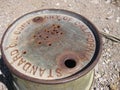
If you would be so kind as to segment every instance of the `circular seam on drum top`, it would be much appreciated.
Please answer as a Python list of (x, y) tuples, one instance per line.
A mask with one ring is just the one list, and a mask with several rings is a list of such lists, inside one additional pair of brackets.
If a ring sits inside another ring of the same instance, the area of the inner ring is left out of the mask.
[[(48, 9), (50, 10), (43, 10), (32, 12), (21, 17), (14, 22), (7, 30), (2, 40), (2, 54), (5, 61), (7, 65), (14, 74), (22, 78), (32, 81), (42, 83), (52, 84), (55, 83), (61, 83), (73, 80), (84, 75), (88, 72), (94, 67), (98, 60), (101, 50), (101, 41), (100, 36), (96, 28), (86, 19), (82, 16), (72, 12), (64, 10), (52, 9)], [(71, 62), (66, 62), (69, 61)]]

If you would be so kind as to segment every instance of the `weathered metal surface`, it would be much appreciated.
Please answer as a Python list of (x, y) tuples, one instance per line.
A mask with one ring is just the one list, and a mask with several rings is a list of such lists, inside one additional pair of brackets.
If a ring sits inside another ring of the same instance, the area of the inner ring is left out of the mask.
[(21, 79), (20, 78), (15, 76), (15, 80), (17, 85), (18, 85), (19, 89), (17, 90), (89, 90), (91, 87), (91, 85), (93, 81), (94, 75), (94, 71), (90, 71), (89, 73), (82, 77), (74, 81), (69, 82), (61, 84), (45, 85), (47, 84), (40, 84), (32, 82), (31, 82)]
[(2, 40), (2, 55), (7, 65), (13, 74), (23, 79), (29, 80), (33, 82), (39, 83), (50, 84), (56, 84), (63, 83), (80, 78), (84, 77), (83, 75), (87, 74), (96, 64), (98, 60), (101, 50), (101, 40), (99, 34), (97, 30), (88, 20), (81, 16), (75, 13), (63, 10), (53, 9), (49, 9), (51, 10), (42, 10), (33, 12), (25, 15), (16, 20), (7, 30)]

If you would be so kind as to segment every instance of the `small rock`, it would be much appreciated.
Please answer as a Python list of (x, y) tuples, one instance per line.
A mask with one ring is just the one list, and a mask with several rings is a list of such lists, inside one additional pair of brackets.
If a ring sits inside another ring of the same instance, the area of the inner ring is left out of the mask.
[(117, 65), (113, 65), (113, 66), (116, 70), (117, 66)]
[(120, 70), (118, 67), (116, 68), (114, 69), (119, 72)]
[(107, 14), (109, 15), (111, 14), (116, 10), (109, 8)]
[(99, 78), (99, 82), (103, 85), (104, 85), (104, 79), (103, 78)]
[(95, 77), (96, 79), (101, 77), (102, 76), (98, 73), (95, 73)]
[(105, 61), (104, 60), (102, 64), (105, 65)]
[(101, 86), (101, 90), (104, 90), (103, 86), (102, 88)]
[(110, 56), (110, 52), (106, 52), (106, 56)]
[(112, 84), (110, 84), (110, 90), (118, 90), (117, 87), (118, 86), (114, 83)]
[(113, 66), (115, 70), (119, 72), (120, 70), (117, 65), (115, 65)]
[(80, 1), (81, 0), (75, 0), (76, 3)]
[(102, 39), (104, 45), (106, 42), (106, 38), (104, 37)]
[(103, 90), (109, 90), (109, 87), (105, 86)]
[(109, 8), (106, 14), (107, 14), (106, 19), (109, 20), (113, 18), (114, 16), (115, 9), (113, 9)]
[(106, 3), (108, 4), (112, 2), (112, 0), (105, 0), (105, 4)]
[(109, 29), (107, 28), (105, 28), (103, 29), (105, 33), (109, 34)]
[(72, 5), (70, 4), (68, 4), (68, 7), (72, 7)]
[(115, 80), (118, 76), (114, 73), (112, 76), (113, 79)]
[(90, 2), (95, 4), (99, 4), (100, 1), (98, 0), (90, 0)]
[(107, 64), (112, 60), (109, 59), (104, 60), (105, 63)]
[(59, 6), (60, 4), (61, 3), (56, 3), (56, 6)]
[(116, 22), (119, 23), (120, 19), (120, 17), (117, 17)]
[[(113, 79), (111, 77), (109, 78), (109, 81), (110, 83), (113, 82)], [(109, 75), (110, 76), (110, 75)]]
[(115, 16), (111, 15), (105, 18), (108, 20), (109, 20), (113, 18)]
[(112, 4), (118, 7), (120, 6), (120, 0), (112, 0)]
[(93, 90), (96, 90), (96, 87), (94, 87)]
[(65, 4), (67, 1), (68, 0), (64, 0)]
[(107, 51), (110, 52), (110, 48), (108, 48)]

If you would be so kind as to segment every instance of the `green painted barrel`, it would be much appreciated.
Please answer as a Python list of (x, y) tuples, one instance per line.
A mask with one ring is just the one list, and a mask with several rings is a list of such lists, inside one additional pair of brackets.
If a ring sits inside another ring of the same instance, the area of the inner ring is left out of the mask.
[(15, 81), (19, 89), (20, 90), (89, 90), (93, 80), (94, 72), (93, 70), (92, 70), (97, 63), (100, 55), (101, 49), (101, 38), (98, 31), (92, 23), (82, 16), (73, 12), (68, 11), (64, 10), (54, 9), (50, 9), (46, 10), (40, 10), (29, 13), (19, 18), (9, 26), (4, 35), (2, 39), (2, 46), (1, 44), (2, 52), (2, 56), (6, 64), (10, 70), (14, 77), (14, 81)]

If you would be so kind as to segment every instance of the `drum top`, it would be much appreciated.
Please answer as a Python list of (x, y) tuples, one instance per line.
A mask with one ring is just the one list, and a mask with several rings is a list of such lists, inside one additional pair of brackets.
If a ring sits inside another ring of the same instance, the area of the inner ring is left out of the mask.
[(95, 64), (99, 55), (101, 42), (99, 36), (99, 35), (95, 27), (86, 19), (80, 15), (79, 15), (75, 13), (63, 10), (49, 9), (51, 10), (42, 10), (33, 12), (25, 15), (16, 20), (13, 24), (9, 27), (4, 35), (2, 42), (2, 49), (3, 57), (6, 63), (12, 72), (18, 76), (32, 81), (37, 80), (37, 82), (48, 81), (50, 81), (47, 83), (49, 83), (54, 80), (63, 80), (61, 79), (73, 76), (72, 77), (76, 75), (80, 76), (83, 75), (82, 72), (87, 71), (84, 74), (88, 72)]

